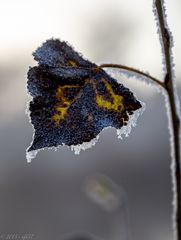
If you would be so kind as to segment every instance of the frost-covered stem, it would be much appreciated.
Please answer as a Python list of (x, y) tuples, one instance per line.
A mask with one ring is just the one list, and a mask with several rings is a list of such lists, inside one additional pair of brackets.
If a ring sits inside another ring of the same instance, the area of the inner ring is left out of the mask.
[(158, 19), (159, 26), (160, 30), (161, 40), (163, 47), (165, 64), (166, 70), (164, 82), (165, 84), (165, 89), (167, 90), (171, 111), (171, 116), (172, 122), (173, 132), (174, 156), (174, 178), (176, 194), (175, 205), (176, 203), (175, 210), (175, 215), (174, 217), (176, 222), (177, 240), (181, 240), (181, 174), (180, 151), (180, 120), (177, 106), (176, 105), (176, 101), (174, 87), (174, 82), (172, 69), (171, 50), (171, 36), (166, 22), (164, 8), (163, 3), (164, 5), (163, 0), (155, 0), (154, 4), (156, 8)]
[(181, 240), (181, 172), (180, 153), (180, 122), (175, 103), (175, 99), (173, 89), (173, 83), (170, 81), (169, 80), (166, 86), (168, 87), (166, 88), (168, 93), (171, 111), (172, 121), (174, 141), (174, 161), (175, 159), (174, 168), (174, 181), (176, 185), (175, 187), (176, 193), (176, 212), (174, 217), (176, 221), (177, 231), (177, 240)]
[(147, 78), (147, 79), (156, 83), (162, 87), (165, 87), (165, 84), (159, 80), (154, 77), (150, 76), (150, 75), (139, 70), (134, 68), (118, 64), (102, 64), (98, 67), (103, 68), (115, 68), (128, 71), (129, 72), (135, 73), (139, 75)]

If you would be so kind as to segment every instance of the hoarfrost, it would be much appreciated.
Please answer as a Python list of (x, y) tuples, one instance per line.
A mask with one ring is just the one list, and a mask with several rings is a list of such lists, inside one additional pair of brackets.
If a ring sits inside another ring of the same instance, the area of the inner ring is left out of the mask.
[[(157, 12), (155, 4), (156, 5), (155, 1), (156, 3), (156, 0), (153, 0), (153, 11), (155, 22), (156, 20), (157, 33), (159, 37), (161, 47), (162, 57), (162, 63), (163, 77), (165, 76), (166, 72), (166, 67), (165, 69), (166, 64), (164, 54), (164, 46), (162, 40), (162, 36), (160, 28), (158, 15)], [(165, 17), (166, 19), (166, 16)]]
[[(168, 120), (168, 128), (170, 137), (170, 141), (171, 159), (171, 164), (170, 166), (172, 178), (172, 185), (173, 197), (172, 201), (173, 211), (172, 217), (173, 231), (174, 239), (177, 239), (177, 228), (176, 223), (177, 223), (176, 219), (177, 209), (177, 185), (175, 175), (176, 167), (175, 162), (176, 164), (175, 157), (175, 152), (174, 143), (175, 145), (174, 136), (173, 128), (172, 124), (171, 109), (169, 101), (168, 96), (169, 95), (165, 94), (165, 104)], [(181, 119), (180, 112), (180, 105), (178, 96), (176, 90), (174, 93), (177, 106), (177, 111), (179, 118), (180, 119)], [(179, 134), (180, 140), (181, 138), (181, 129)], [(180, 145), (179, 147), (181, 147)]]
[(81, 144), (75, 145), (73, 145), (70, 147), (72, 151), (75, 151), (73, 152), (77, 155), (79, 154), (81, 150), (82, 150), (86, 151), (85, 150), (90, 148), (96, 144), (99, 138), (99, 134), (97, 137), (93, 139), (89, 142), (85, 142)]
[[(116, 78), (120, 83), (119, 78), (121, 75), (125, 75), (128, 78), (134, 78), (139, 81), (140, 81), (145, 84), (155, 88), (157, 91), (162, 93), (165, 92), (164, 88), (160, 85), (155, 82), (148, 77), (138, 73), (123, 69), (108, 69), (107, 67), (106, 72), (107, 72), (115, 78)], [(149, 72), (147, 71), (148, 72), (140, 71), (143, 73), (148, 74), (146, 75), (150, 76)]]
[[(179, 114), (180, 117), (180, 104), (177, 92), (176, 83), (175, 69), (174, 68), (175, 66), (173, 54), (173, 50), (174, 44), (172, 32), (170, 30), (168, 24), (166, 11), (165, 2), (164, 0), (161, 0), (161, 4), (163, 12), (164, 24), (165, 27), (168, 32), (169, 36), (170, 52), (169, 51), (170, 55), (171, 71), (173, 80), (174, 94), (177, 109), (177, 113)], [(163, 78), (164, 80), (166, 72), (166, 67), (165, 56), (164, 47), (163, 43), (161, 30), (160, 28), (159, 19), (157, 11), (155, 2), (157, 1), (155, 0), (153, 0), (153, 12), (154, 14), (157, 27), (157, 34), (158, 32), (161, 47), (162, 53)]]
[(33, 151), (28, 152), (27, 150), (26, 154), (26, 158), (28, 163), (31, 163), (32, 159), (34, 159), (36, 156), (38, 152), (38, 150), (33, 150), (35, 151)]
[[(33, 129), (33, 134), (31, 144), (32, 144), (34, 138), (35, 132), (35, 130), (32, 123), (31, 122), (30, 112), (29, 109), (29, 105), (32, 99), (32, 97), (29, 97), (29, 101), (28, 99), (26, 106), (25, 113), (28, 117), (29, 121), (29, 124), (30, 122)], [(36, 156), (39, 150), (36, 150), (28, 152), (28, 150), (29, 146), (26, 150), (26, 157), (27, 163), (31, 163), (32, 159), (34, 159)], [(28, 89), (27, 86), (26, 84), (26, 89)]]
[[(168, 120), (168, 127), (170, 138), (171, 158), (172, 159), (171, 164), (172, 181), (173, 191), (173, 203), (172, 201), (173, 209), (173, 215), (172, 217), (173, 219), (174, 239), (176, 239), (177, 232), (176, 225), (176, 221), (175, 219), (177, 208), (176, 209), (177, 204), (177, 194), (176, 190), (175, 173), (175, 156), (174, 143), (174, 139), (172, 123), (170, 104), (169, 102), (168, 95), (165, 89), (161, 86), (147, 77), (136, 73), (130, 72), (126, 70), (119, 70), (121, 69), (115, 70), (108, 70), (109, 73), (115, 77), (115, 75), (119, 75), (123, 74), (127, 76), (129, 78), (133, 78), (133, 77), (142, 82), (150, 86), (155, 88), (157, 92), (161, 93), (163, 95), (165, 102), (165, 106), (167, 114)], [(132, 126), (136, 126), (136, 121), (140, 114), (142, 114), (144, 110), (145, 106), (142, 102), (143, 108), (144, 109), (137, 110), (132, 117), (131, 115), (130, 118), (128, 125), (119, 130), (117, 130), (118, 138), (122, 138), (121, 134), (123, 134), (127, 137), (129, 134), (131, 130)], [(173, 80), (174, 94), (177, 112), (178, 115), (180, 119), (181, 119), (179, 98), (177, 93), (176, 84), (175, 74), (173, 66), (174, 66), (173, 61), (173, 56), (172, 59), (172, 72)], [(180, 132), (180, 140), (181, 138), (181, 130)]]
[[(127, 137), (128, 137), (131, 131), (132, 127), (135, 127), (138, 117), (144, 112), (145, 108), (145, 103), (144, 103), (140, 101), (142, 105), (142, 108), (139, 109), (134, 112), (134, 113), (135, 114), (129, 115), (129, 120), (126, 126), (124, 126), (120, 129), (117, 130), (117, 132), (118, 138), (122, 139), (122, 135), (124, 135)], [(80, 151), (88, 149), (95, 145), (98, 141), (99, 137), (99, 134), (97, 137), (93, 139), (89, 142), (85, 142), (81, 144), (75, 145), (70, 146), (70, 148), (76, 155), (80, 154)], [(145, 78), (138, 74), (129, 73), (128, 71), (118, 71), (114, 70), (114, 72), (110, 72), (110, 74), (114, 74), (115, 76), (115, 73), (120, 75), (121, 73), (125, 74), (129, 77), (139, 77), (139, 79), (148, 83), (151, 83), (146, 80), (146, 76)], [(28, 163), (31, 163), (32, 159), (34, 159), (38, 153), (40, 151), (46, 149), (44, 148), (42, 148), (37, 150), (31, 151), (26, 151), (26, 158)], [(27, 104), (26, 113), (28, 116), (30, 124), (31, 122), (30, 113), (28, 109), (29, 103), (29, 101)], [(53, 149), (56, 151), (60, 146), (56, 147), (46, 147), (47, 150), (48, 149)], [(30, 145), (32, 144), (34, 137), (35, 130), (33, 127), (33, 134), (32, 141)], [(67, 145), (63, 145), (61, 146), (65, 146)]]
[(135, 112), (134, 114), (129, 116), (129, 121), (127, 125), (122, 127), (122, 128), (117, 130), (117, 132), (118, 138), (122, 139), (122, 135), (125, 135), (125, 137), (128, 137), (132, 129), (132, 127), (135, 127), (137, 122), (138, 117), (143, 114), (144, 110), (145, 112), (146, 104), (142, 102), (141, 101), (142, 107), (142, 108), (136, 111)]
[[(172, 203), (173, 207), (173, 217), (172, 215), (173, 221), (174, 239), (177, 239), (176, 215), (177, 207), (177, 194), (175, 174), (175, 157), (174, 142), (173, 125), (172, 127), (171, 111), (169, 102), (167, 94), (164, 95), (165, 99), (165, 102), (168, 119), (168, 126), (170, 137), (171, 157), (172, 160), (171, 165), (172, 181), (173, 201)], [(169, 45), (170, 43), (169, 50), (169, 55), (171, 67), (171, 71), (173, 82), (174, 95), (176, 107), (176, 110), (179, 117), (179, 119), (181, 119), (180, 108), (180, 104), (177, 92), (176, 84), (176, 80), (174, 67), (175, 67), (173, 55), (173, 45), (174, 47), (173, 37), (168, 25), (167, 18), (166, 9), (164, 0), (161, 0), (161, 5), (163, 14), (164, 22), (164, 26), (166, 29), (169, 35)], [(166, 70), (166, 66), (163, 40), (162, 38), (162, 34), (159, 22), (159, 17), (157, 12), (155, 0), (153, 2), (153, 10), (157, 26), (160, 41), (162, 52), (162, 60), (164, 68), (163, 72), (165, 78)], [(180, 134), (180, 140), (181, 138), (181, 131)]]
[(47, 147), (36, 150), (30, 151), (26, 151), (26, 158), (28, 163), (32, 163), (30, 162), (35, 158), (39, 151), (45, 150), (45, 149), (57, 151), (57, 149), (61, 146), (65, 146), (69, 148), (77, 155), (79, 154), (81, 150), (85, 150), (90, 148), (96, 144), (99, 138), (99, 134), (97, 137), (93, 139), (89, 142), (84, 142), (83, 144), (68, 146), (64, 144), (60, 145), (56, 147)]

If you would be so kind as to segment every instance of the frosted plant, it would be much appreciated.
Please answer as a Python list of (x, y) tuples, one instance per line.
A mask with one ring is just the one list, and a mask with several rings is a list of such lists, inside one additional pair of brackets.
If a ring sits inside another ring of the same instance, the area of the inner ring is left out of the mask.
[(108, 127), (113, 127), (117, 129), (123, 129), (122, 133), (128, 134), (131, 130), (131, 126), (135, 126), (135, 121), (138, 117), (141, 109), (143, 109), (143, 104), (137, 100), (135, 96), (131, 91), (109, 75), (100, 67), (93, 63), (85, 59), (78, 53), (66, 42), (55, 39), (49, 39), (42, 46), (37, 49), (33, 55), (39, 66), (29, 68), (27, 88), (32, 98), (29, 104), (29, 116), (34, 128), (33, 140), (30, 146), (27, 150), (27, 160), (30, 162), (40, 149), (56, 147), (65, 145), (70, 147), (77, 155), (82, 148), (84, 150), (94, 145), (98, 139), (100, 131)]
[(125, 74), (129, 77), (133, 76), (155, 87), (158, 91), (162, 93), (165, 99), (165, 103), (167, 112), (168, 120), (168, 127), (170, 135), (171, 157), (171, 165), (173, 188), (173, 217), (174, 239), (181, 240), (181, 169), (180, 154), (181, 144), (180, 121), (181, 123), (180, 105), (176, 87), (176, 86), (173, 55), (172, 51), (173, 45), (173, 37), (171, 32), (168, 26), (167, 20), (166, 9), (165, 5), (164, 0), (153, 0), (153, 10), (157, 25), (159, 38), (161, 45), (162, 54), (163, 76), (163, 81), (159, 80), (153, 77), (148, 73), (126, 66), (115, 64), (103, 64), (99, 67), (114, 68), (119, 69), (120, 74)]
[[(157, 79), (148, 73), (127, 66), (116, 64), (107, 64), (97, 65), (86, 60), (71, 47), (68, 43), (52, 39), (47, 41), (35, 51), (34, 56), (35, 60), (38, 61), (38, 66), (31, 68), (28, 73), (28, 90), (32, 97), (32, 99), (29, 104), (29, 114), (31, 122), (34, 127), (34, 132), (32, 144), (27, 150), (27, 159), (30, 163), (40, 149), (56, 147), (63, 145), (69, 146), (77, 155), (81, 149), (86, 149), (95, 144), (101, 131), (108, 127), (116, 127), (119, 138), (123, 135), (128, 136), (131, 130), (131, 127), (136, 125), (136, 121), (138, 117), (143, 111), (145, 106), (141, 101), (138, 101), (133, 93), (106, 73), (103, 69), (105, 68), (118, 69), (120, 74), (125, 74), (129, 77), (133, 76), (153, 86), (164, 95), (165, 99), (168, 118), (168, 126), (170, 134), (171, 154), (172, 163), (171, 164), (173, 184), (173, 217), (175, 240), (181, 240), (181, 173), (180, 150), (180, 106), (176, 88), (174, 65), (172, 49), (173, 47), (173, 38), (168, 26), (164, 0), (153, 0), (153, 10), (158, 28), (158, 33), (161, 45), (162, 54), (163, 76), (162, 80)], [(90, 195), (98, 201), (97, 195)], [(112, 194), (107, 197), (112, 199)]]

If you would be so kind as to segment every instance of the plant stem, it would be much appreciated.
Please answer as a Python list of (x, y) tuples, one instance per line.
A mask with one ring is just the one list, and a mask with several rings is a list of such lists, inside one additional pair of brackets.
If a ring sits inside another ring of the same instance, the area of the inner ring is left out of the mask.
[(173, 174), (176, 192), (175, 207), (174, 218), (176, 222), (176, 234), (177, 240), (181, 240), (181, 174), (180, 151), (180, 118), (176, 104), (174, 85), (173, 80), (174, 82), (173, 76), (171, 60), (171, 38), (169, 30), (167, 26), (166, 20), (164, 16), (164, 10), (163, 1), (161, 0), (156, 0), (154, 4), (155, 4), (156, 9), (158, 17), (158, 21), (160, 29), (161, 35), (161, 39), (163, 47), (166, 71), (165, 80), (165, 90), (166, 88), (168, 94), (171, 112), (171, 117), (172, 121), (174, 148), (173, 150), (174, 154), (174, 170)]
[(175, 90), (173, 73), (171, 57), (172, 56), (171, 49), (171, 38), (164, 14), (163, 0), (154, 0), (154, 6), (156, 10), (156, 13), (158, 17), (158, 21), (160, 32), (161, 42), (163, 46), (165, 65), (166, 70), (164, 82), (161, 81), (139, 70), (129, 67), (123, 65), (115, 64), (103, 64), (98, 67), (103, 68), (116, 68), (137, 74), (143, 76), (156, 83), (165, 89), (167, 93), (170, 106), (170, 115), (173, 133), (173, 139), (171, 139), (172, 143), (171, 144), (173, 155), (174, 166), (173, 171), (173, 182), (174, 186), (173, 187), (175, 191), (174, 193), (174, 226), (176, 223), (176, 240), (181, 240), (181, 168), (180, 155), (181, 157), (180, 148), (180, 144), (181, 146), (180, 139), (180, 121), (179, 110), (177, 106), (176, 94)]
[(165, 86), (164, 82), (162, 82), (154, 77), (153, 77), (148, 74), (134, 68), (118, 64), (103, 64), (98, 67), (103, 68), (115, 68), (128, 71), (129, 72), (135, 73), (141, 76), (145, 77), (150, 80), (156, 83), (162, 87), (165, 88)]
[(174, 140), (173, 138), (174, 144), (174, 152), (174, 168), (173, 170), (174, 184), (176, 184), (176, 186), (174, 186), (175, 190), (174, 195), (176, 192), (176, 198), (174, 204), (175, 204), (174, 221), (176, 221), (177, 240), (181, 240), (181, 172), (180, 153), (180, 120), (177, 112), (175, 100), (173, 85), (173, 82), (168, 81), (167, 88), (166, 88), (168, 93), (170, 105), (172, 121), (173, 134)]

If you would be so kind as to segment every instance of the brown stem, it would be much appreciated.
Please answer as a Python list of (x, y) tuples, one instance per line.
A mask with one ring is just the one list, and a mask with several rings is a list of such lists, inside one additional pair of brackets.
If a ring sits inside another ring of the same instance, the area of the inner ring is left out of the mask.
[(141, 76), (143, 76), (152, 81), (156, 83), (162, 87), (165, 88), (165, 84), (159, 80), (154, 77), (153, 77), (148, 74), (134, 68), (118, 64), (102, 64), (98, 67), (103, 68), (115, 68), (128, 71), (129, 72), (135, 73)]
[(171, 62), (171, 38), (167, 24), (164, 17), (163, 2), (162, 0), (156, 0), (154, 4), (155, 4), (156, 9), (158, 17), (158, 21), (161, 32), (161, 40), (163, 45), (165, 62), (166, 68), (165, 83), (165, 87), (167, 91), (168, 94), (171, 111), (172, 124), (174, 139), (174, 164), (175, 166), (173, 174), (174, 174), (174, 181), (176, 185), (177, 186), (173, 186), (176, 188), (176, 208), (174, 213), (175, 215), (174, 217), (176, 222), (177, 240), (181, 240), (181, 175), (180, 154), (180, 137), (179, 139), (180, 131), (180, 120), (177, 107), (176, 106), (175, 91), (174, 91), (172, 67)]

